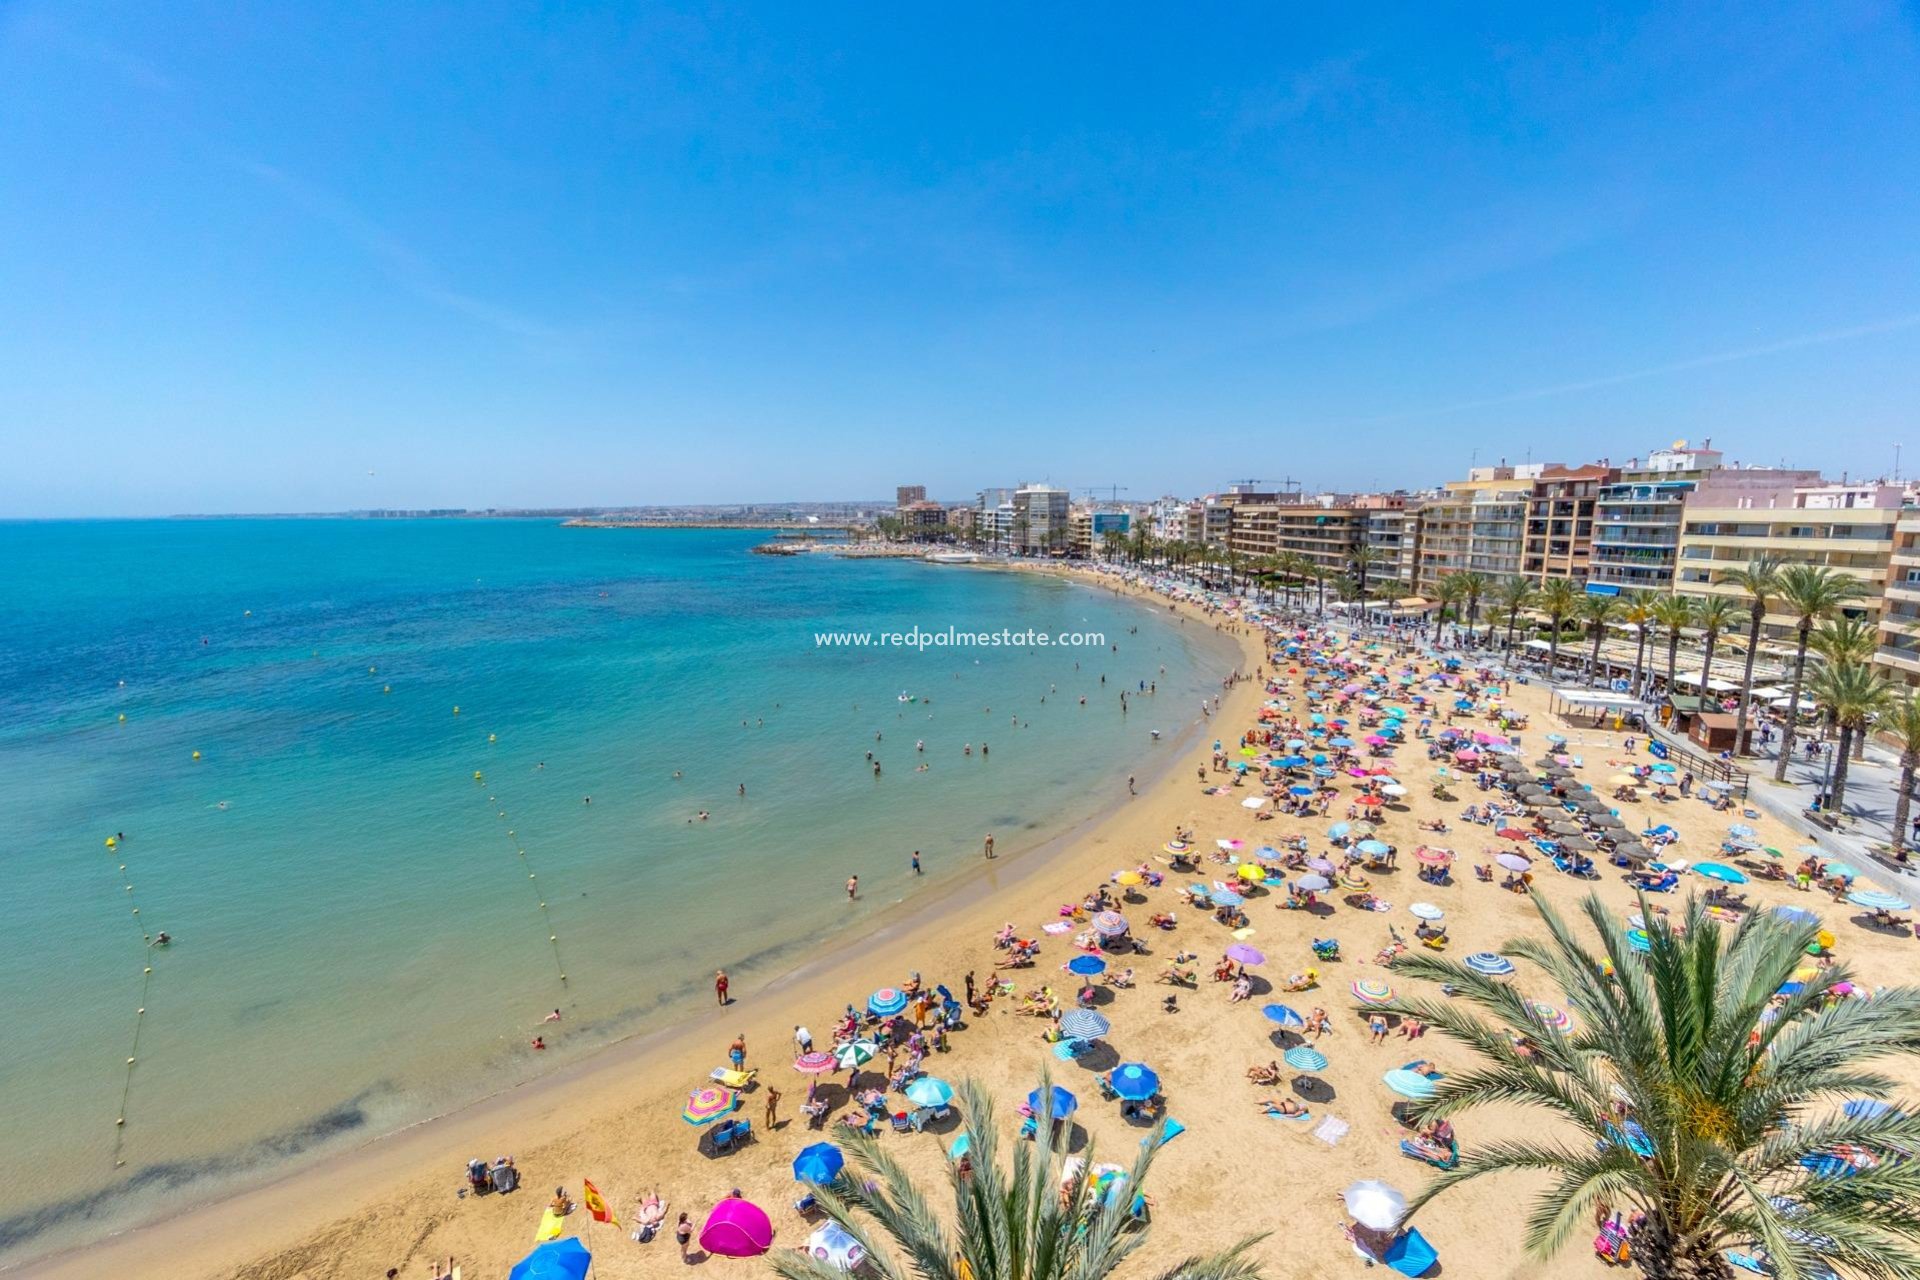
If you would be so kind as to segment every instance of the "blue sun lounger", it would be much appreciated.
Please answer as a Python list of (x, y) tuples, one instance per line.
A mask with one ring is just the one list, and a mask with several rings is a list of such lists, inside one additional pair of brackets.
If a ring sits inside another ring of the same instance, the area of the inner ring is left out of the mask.
[(1438, 1253), (1416, 1228), (1408, 1228), (1395, 1239), (1382, 1256), (1381, 1260), (1396, 1272), (1409, 1277), (1423, 1276), (1437, 1264)]

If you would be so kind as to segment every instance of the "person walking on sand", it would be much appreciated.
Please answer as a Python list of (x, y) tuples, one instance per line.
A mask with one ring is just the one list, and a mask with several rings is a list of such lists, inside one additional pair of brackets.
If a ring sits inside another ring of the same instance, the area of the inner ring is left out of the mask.
[(738, 1071), (744, 1068), (746, 1049), (746, 1038), (744, 1032), (737, 1035), (731, 1044), (729, 1050), (729, 1058), (734, 1070)]
[(798, 1054), (804, 1054), (812, 1051), (813, 1041), (810, 1031), (805, 1026), (795, 1026), (793, 1038)]
[(765, 1115), (765, 1125), (768, 1130), (772, 1130), (777, 1124), (777, 1106), (783, 1096), (777, 1088), (769, 1086), (766, 1096)]
[(857, 898), (858, 882), (858, 876), (856, 874), (849, 877), (846, 886), (847, 894), (849, 901), (853, 901)]
[(730, 1003), (728, 994), (729, 986), (728, 976), (724, 970), (717, 970), (714, 983), (718, 1005), (724, 1006)]
[(923, 874), (919, 850), (915, 850), (911, 857), (911, 869), (913, 874), (918, 876)]
[(687, 1213), (681, 1211), (674, 1229), (674, 1236), (679, 1246), (681, 1255), (684, 1263), (689, 1262), (689, 1250), (693, 1235), (693, 1229)]
[(995, 842), (993, 834), (989, 833), (985, 836), (984, 845), (984, 855), (986, 859), (991, 859), (995, 858)]

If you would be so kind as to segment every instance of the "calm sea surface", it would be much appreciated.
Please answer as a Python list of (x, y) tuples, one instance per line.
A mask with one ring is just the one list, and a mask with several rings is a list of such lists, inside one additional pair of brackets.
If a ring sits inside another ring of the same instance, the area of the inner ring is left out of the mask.
[[(881, 907), (976, 870), (985, 831), (1010, 851), (1101, 810), (1156, 753), (1147, 731), (1184, 726), (1233, 660), (1217, 636), (1103, 592), (1042, 577), (906, 563), (751, 556), (754, 533), (569, 530), (548, 521), (208, 521), (0, 524), (0, 1008), (0, 1260), (64, 1243), (440, 1111), (675, 1015), (726, 965), (743, 984), (794, 965)], [(815, 632), (914, 627), (1104, 632), (1111, 647), (913, 651), (817, 647)], [(1117, 693), (1158, 683), (1123, 719)], [(849, 909), (841, 885), (857, 871), (866, 903)]]

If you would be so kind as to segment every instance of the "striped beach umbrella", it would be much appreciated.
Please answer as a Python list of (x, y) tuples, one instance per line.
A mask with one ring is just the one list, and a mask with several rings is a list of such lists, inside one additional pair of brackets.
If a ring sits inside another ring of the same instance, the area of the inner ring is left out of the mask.
[(1526, 1003), (1533, 1013), (1551, 1028), (1562, 1033), (1570, 1032), (1574, 1026), (1574, 1020), (1568, 1011), (1540, 1000), (1530, 1000)]
[(1404, 1068), (1386, 1072), (1382, 1079), (1390, 1090), (1404, 1097), (1416, 1100), (1432, 1099), (1436, 1091), (1435, 1083), (1424, 1075)]
[(1284, 1056), (1284, 1061), (1296, 1070), (1312, 1072), (1324, 1069), (1328, 1064), (1329, 1060), (1323, 1053), (1309, 1046), (1298, 1046), (1287, 1051)]
[(1130, 927), (1125, 917), (1116, 912), (1104, 911), (1093, 916), (1091, 923), (1093, 930), (1103, 937), (1116, 937), (1126, 934)]
[(1625, 936), (1630, 949), (1640, 952), (1650, 952), (1650, 935), (1643, 929), (1635, 928), (1628, 930)]
[(1477, 973), (1491, 977), (1498, 977), (1510, 975), (1516, 970), (1512, 961), (1503, 956), (1490, 952), (1479, 952), (1468, 956), (1465, 962), (1467, 967)]
[(683, 1111), (683, 1121), (696, 1126), (703, 1126), (718, 1118), (731, 1112), (738, 1106), (738, 1096), (735, 1091), (717, 1086), (706, 1086), (691, 1094)]
[(1871, 910), (1895, 911), (1908, 909), (1910, 905), (1907, 901), (1890, 893), (1863, 890), (1847, 894), (1847, 900), (1855, 905)]
[(1393, 998), (1393, 990), (1387, 982), (1380, 979), (1363, 978), (1354, 980), (1350, 989), (1355, 998), (1365, 1003), (1372, 1004), (1385, 1003)]
[(1088, 1040), (1100, 1038), (1111, 1029), (1111, 1025), (1105, 1017), (1093, 1010), (1076, 1008), (1068, 1011), (1060, 1018), (1059, 1027), (1063, 1036), (1073, 1039)]
[(1335, 864), (1329, 859), (1316, 857), (1308, 860), (1306, 864), (1309, 870), (1325, 875), (1333, 875), (1337, 870)]
[(878, 1053), (878, 1047), (871, 1041), (857, 1040), (836, 1047), (833, 1054), (838, 1069), (852, 1069), (871, 1061)]
[(795, 1070), (807, 1074), (824, 1074), (835, 1070), (837, 1065), (835, 1057), (832, 1053), (815, 1050), (803, 1054), (796, 1059), (793, 1065)]
[(1415, 851), (1414, 856), (1416, 860), (1426, 865), (1439, 865), (1449, 863), (1453, 860), (1453, 854), (1448, 850), (1426, 847), (1421, 847)]
[(876, 1016), (887, 1017), (896, 1015), (904, 1011), (908, 1003), (908, 998), (904, 992), (896, 988), (884, 987), (870, 995), (867, 1005), (868, 1010)]

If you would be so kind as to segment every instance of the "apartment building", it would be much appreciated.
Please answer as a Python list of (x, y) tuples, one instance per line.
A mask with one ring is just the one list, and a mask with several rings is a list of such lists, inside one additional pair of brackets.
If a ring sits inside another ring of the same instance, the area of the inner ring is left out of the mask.
[(1702, 448), (1689, 448), (1685, 441), (1677, 441), (1670, 448), (1651, 451), (1645, 460), (1629, 459), (1614, 479), (1600, 488), (1595, 506), (1594, 531), (1588, 573), (1589, 588), (1609, 595), (1631, 590), (1663, 590), (1674, 581), (1683, 509), (1688, 496), (1700, 483), (1723, 466), (1723, 455), (1708, 442)]
[(896, 488), (896, 509), (904, 509), (927, 500), (927, 492), (924, 485), (903, 485)]
[(1004, 487), (982, 489), (975, 498), (973, 526), (976, 539), (992, 548), (1010, 548), (1013, 544), (1013, 522), (1014, 518), (1013, 489)]
[(1012, 497), (1013, 514), (1012, 533), (1015, 542), (1021, 551), (1044, 552), (1065, 549), (1069, 535), (1070, 494), (1068, 490), (1044, 484), (1027, 484), (1014, 489)]
[(896, 513), (910, 536), (922, 536), (945, 531), (948, 523), (947, 509), (941, 503), (920, 499), (899, 507)]
[(1068, 546), (1073, 554), (1083, 557), (1097, 557), (1105, 554), (1107, 533), (1116, 532), (1124, 536), (1131, 531), (1133, 517), (1130, 511), (1104, 508), (1082, 507), (1073, 509), (1069, 516), (1069, 531)]
[(1415, 584), (1418, 593), (1431, 596), (1441, 578), (1470, 569), (1496, 579), (1517, 576), (1522, 572), (1528, 511), (1536, 481), (1555, 463), (1473, 468), (1465, 481), (1454, 482), (1421, 504), (1419, 545)]
[(1418, 500), (1403, 499), (1404, 506), (1396, 508), (1367, 510), (1364, 545), (1374, 553), (1374, 559), (1367, 569), (1369, 594), (1387, 594), (1389, 588), (1411, 593), (1416, 574), (1422, 528), (1422, 520)]
[[(1745, 600), (1738, 588), (1726, 582), (1726, 575), (1765, 553), (1790, 564), (1809, 564), (1833, 569), (1858, 580), (1865, 591), (1857, 603), (1842, 611), (1848, 616), (1877, 620), (1881, 613), (1903, 497), (1901, 487), (1887, 484), (1834, 484), (1823, 482), (1817, 472), (1726, 468), (1706, 477), (1686, 498), (1677, 549), (1675, 589), (1701, 598), (1722, 595)], [(1794, 627), (1792, 616), (1771, 611), (1764, 620), (1768, 635), (1783, 636)]]
[(1565, 578), (1583, 587), (1588, 580), (1599, 493), (1618, 473), (1606, 463), (1594, 463), (1575, 468), (1548, 466), (1534, 482), (1527, 504), (1520, 573), (1537, 584), (1552, 578)]
[(1896, 521), (1881, 612), (1879, 642), (1875, 661), (1892, 679), (1905, 684), (1920, 684), (1920, 510), (1903, 508)]

